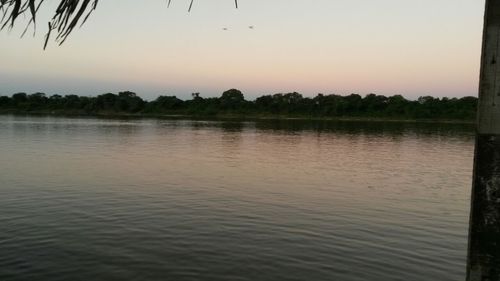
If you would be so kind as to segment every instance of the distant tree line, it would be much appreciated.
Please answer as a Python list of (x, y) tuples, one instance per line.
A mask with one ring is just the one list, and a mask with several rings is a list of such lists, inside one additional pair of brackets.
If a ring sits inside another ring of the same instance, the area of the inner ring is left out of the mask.
[(7, 113), (42, 113), (65, 114), (108, 115), (117, 114), (218, 116), (265, 117), (339, 118), (344, 117), (377, 118), (410, 119), (445, 119), (474, 120), (478, 101), (476, 97), (450, 98), (436, 98), (429, 96), (424, 96), (414, 100), (409, 100), (400, 95), (388, 96), (369, 94), (364, 97), (357, 94), (343, 96), (333, 94), (329, 95), (319, 94), (314, 97), (305, 97), (296, 92), (283, 94), (265, 95), (251, 101), (245, 100), (244, 96), (240, 90), (232, 89), (225, 92), (219, 97), (204, 98), (198, 93), (192, 93), (192, 99), (182, 100), (174, 96), (160, 96), (152, 101), (146, 101), (132, 92), (108, 93), (94, 97), (71, 95), (53, 95), (49, 97), (43, 93), (17, 93), (10, 96), (0, 96), (0, 112)]

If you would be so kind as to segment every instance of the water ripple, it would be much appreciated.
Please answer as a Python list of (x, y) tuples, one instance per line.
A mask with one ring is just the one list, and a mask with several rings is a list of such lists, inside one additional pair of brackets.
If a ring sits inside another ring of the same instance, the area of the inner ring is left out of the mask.
[(0, 243), (0, 281), (35, 280), (316, 280), (370, 281), (411, 280), (460, 280), (464, 277), (473, 145), (473, 128), (452, 125), (391, 124), (282, 122), (269, 121), (239, 122), (160, 120), (108, 120), (104, 119), (0, 116)]

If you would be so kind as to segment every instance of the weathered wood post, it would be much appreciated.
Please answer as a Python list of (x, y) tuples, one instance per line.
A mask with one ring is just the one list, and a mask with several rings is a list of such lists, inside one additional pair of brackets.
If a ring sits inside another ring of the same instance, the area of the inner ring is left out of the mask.
[(484, 27), (479, 94), (478, 118), (473, 180), (471, 214), (470, 221), (468, 258), (467, 271), (467, 281), (500, 281), (500, 0), (486, 0), (485, 23)]

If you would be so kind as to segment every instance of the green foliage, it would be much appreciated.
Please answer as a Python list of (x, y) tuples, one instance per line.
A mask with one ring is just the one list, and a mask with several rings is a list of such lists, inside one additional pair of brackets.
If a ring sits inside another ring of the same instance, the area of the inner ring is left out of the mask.
[(152, 101), (145, 101), (134, 93), (126, 91), (118, 94), (108, 93), (92, 97), (88, 97), (73, 95), (53, 95), (48, 97), (43, 93), (36, 93), (28, 95), (24, 93), (17, 93), (9, 97), (0, 95), (0, 111), (5, 112), (28, 112), (76, 114), (123, 114), (160, 115), (227, 116), (249, 117), (254, 116), (281, 117), (326, 118), (352, 117), (359, 118), (422, 119), (439, 119), (472, 120), (476, 117), (477, 98), (473, 97), (453, 98), (436, 98), (429, 96), (423, 96), (414, 101), (405, 99), (402, 95), (397, 95), (388, 97), (380, 95), (370, 94), (364, 97), (356, 94), (346, 96), (317, 94), (314, 98), (304, 97), (297, 92), (262, 96), (253, 101), (245, 100), (243, 93), (235, 88), (224, 92), (221, 97), (204, 98), (198, 93), (192, 93), (192, 99), (184, 101), (174, 96), (160, 96)]
[(241, 91), (240, 91), (236, 89), (231, 89), (229, 90), (224, 92), (220, 98), (220, 105), (222, 109), (234, 111), (241, 107), (244, 103), (245, 101), (244, 96)]
[(168, 113), (175, 112), (182, 108), (183, 102), (183, 101), (179, 99), (175, 96), (159, 96), (157, 99), (147, 104), (145, 111), (147, 113)]

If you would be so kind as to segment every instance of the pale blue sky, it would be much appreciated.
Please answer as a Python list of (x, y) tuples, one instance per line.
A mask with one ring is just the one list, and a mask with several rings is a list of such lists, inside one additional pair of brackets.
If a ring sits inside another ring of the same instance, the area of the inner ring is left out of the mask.
[(19, 39), (22, 27), (0, 34), (0, 94), (9, 95), (17, 91), (88, 95), (125, 90), (132, 90), (147, 98), (168, 94), (188, 98), (192, 92), (201, 92), (202, 96), (214, 96), (229, 88), (239, 88), (250, 98), (263, 94), (297, 91), (309, 96), (319, 93), (401, 94), (412, 99), (421, 95), (446, 96), (477, 95), (480, 51), (484, 2), (475, 0), (239, 0), (240, 8), (236, 11), (233, 0), (196, 0), (192, 12), (187, 14), (188, 0), (175, 0), (167, 10), (165, 0), (136, 1), (132, 0), (101, 0), (97, 9), (83, 28), (75, 31), (61, 48), (52, 43), (45, 52), (42, 47), (46, 24), (42, 19), (48, 19), (51, 9), (57, 1), (49, 0), (49, 5), (40, 16), (37, 36)]

